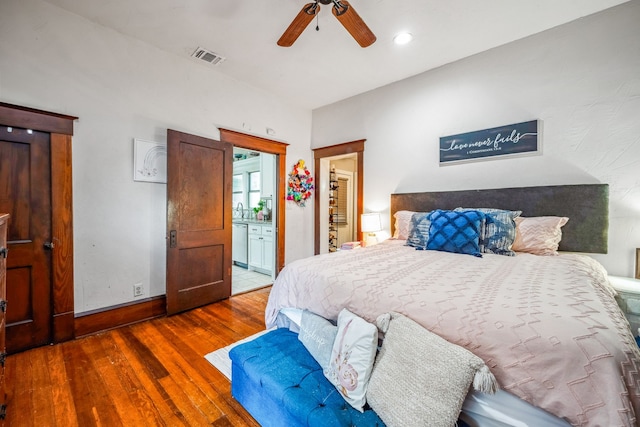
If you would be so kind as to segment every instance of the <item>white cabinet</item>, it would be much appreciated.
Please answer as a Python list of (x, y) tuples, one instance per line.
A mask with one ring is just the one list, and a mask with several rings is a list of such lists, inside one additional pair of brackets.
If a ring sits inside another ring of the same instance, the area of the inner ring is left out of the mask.
[(271, 274), (273, 269), (274, 261), (273, 234), (273, 227), (270, 225), (265, 225), (249, 224), (248, 229), (248, 239), (249, 245), (248, 264), (250, 268), (267, 274)]
[(261, 197), (275, 197), (274, 191), (275, 175), (275, 155), (262, 153), (260, 156), (261, 187)]

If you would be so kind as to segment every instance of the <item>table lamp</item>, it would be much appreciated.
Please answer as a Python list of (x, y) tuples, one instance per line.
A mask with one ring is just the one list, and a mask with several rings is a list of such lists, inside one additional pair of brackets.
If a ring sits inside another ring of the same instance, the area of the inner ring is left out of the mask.
[(364, 234), (366, 234), (365, 241), (365, 246), (368, 246), (377, 244), (377, 238), (375, 232), (382, 230), (381, 217), (379, 213), (368, 213), (361, 215), (361, 229)]

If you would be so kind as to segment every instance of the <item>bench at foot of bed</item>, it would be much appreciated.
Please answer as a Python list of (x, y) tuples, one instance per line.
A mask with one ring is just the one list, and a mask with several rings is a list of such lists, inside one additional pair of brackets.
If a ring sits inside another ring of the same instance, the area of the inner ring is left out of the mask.
[(331, 383), (325, 378), (321, 367), (298, 339), (297, 334), (282, 328), (267, 333), (249, 342), (238, 345), (231, 350), (230, 355), (232, 362), (232, 395), (263, 427), (326, 426), (364, 426), (368, 427), (385, 426), (373, 409), (368, 409), (361, 413), (349, 405)]

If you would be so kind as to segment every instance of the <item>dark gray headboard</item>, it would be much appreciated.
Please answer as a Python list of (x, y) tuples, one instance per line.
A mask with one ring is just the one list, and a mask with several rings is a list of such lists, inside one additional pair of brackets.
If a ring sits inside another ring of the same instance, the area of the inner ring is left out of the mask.
[[(458, 207), (488, 207), (523, 211), (522, 216), (528, 217), (539, 216), (565, 216), (569, 218), (568, 223), (562, 228), (563, 236), (558, 250), (572, 252), (597, 253), (607, 253), (608, 247), (608, 184), (594, 184), (592, 185), (568, 185), (476, 190), (395, 194), (391, 194), (391, 215), (400, 210), (427, 212), (434, 209), (454, 209)], [(393, 229), (394, 223), (393, 216), (391, 223)]]

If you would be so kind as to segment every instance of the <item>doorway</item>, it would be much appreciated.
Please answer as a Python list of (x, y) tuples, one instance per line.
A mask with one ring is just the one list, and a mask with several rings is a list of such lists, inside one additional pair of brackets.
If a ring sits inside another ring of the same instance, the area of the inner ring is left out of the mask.
[(234, 146), (233, 179), (233, 200), (232, 204), (233, 218), (232, 295), (250, 291), (272, 284), (275, 277), (276, 242), (273, 238), (274, 234), (274, 223), (277, 219), (277, 211), (278, 198), (274, 196), (276, 176), (275, 162), (276, 155)]
[(320, 228), (320, 253), (326, 253), (338, 251), (344, 243), (358, 241), (357, 224), (357, 183), (358, 175), (356, 154), (343, 155), (323, 158), (320, 161), (321, 176), (329, 177), (323, 181), (319, 181), (320, 195), (320, 207), (318, 220)]
[[(270, 279), (265, 285), (271, 284), (280, 271), (284, 267), (285, 235), (285, 216), (284, 203), (275, 203), (285, 200), (286, 164), (286, 149), (288, 144), (227, 129), (220, 128), (220, 141), (231, 143), (239, 153), (243, 150), (272, 155), (273, 165), (273, 183), (271, 200), (265, 200), (265, 207), (270, 205), (271, 227), (264, 224), (256, 223), (251, 225), (247, 224), (247, 268), (250, 264), (274, 265)], [(274, 252), (259, 251), (260, 244), (263, 248), (267, 240), (272, 239), (274, 247)], [(239, 265), (234, 265), (232, 269), (232, 281), (243, 272), (249, 272), (249, 269), (241, 270)], [(252, 251), (254, 255), (260, 254), (260, 259), (248, 260)], [(240, 214), (237, 203), (233, 206), (236, 217)], [(245, 216), (250, 215), (248, 208), (243, 205)], [(273, 260), (267, 259), (270, 253), (274, 256)], [(260, 197), (269, 194), (265, 192)], [(251, 251), (252, 246), (255, 250)]]
[[(314, 246), (315, 254), (327, 253), (338, 249), (341, 244), (355, 240), (361, 240), (361, 221), (360, 216), (363, 211), (364, 139), (331, 146), (314, 149), (316, 190), (315, 197), (315, 213)], [(342, 203), (340, 203), (340, 186), (342, 186)]]

